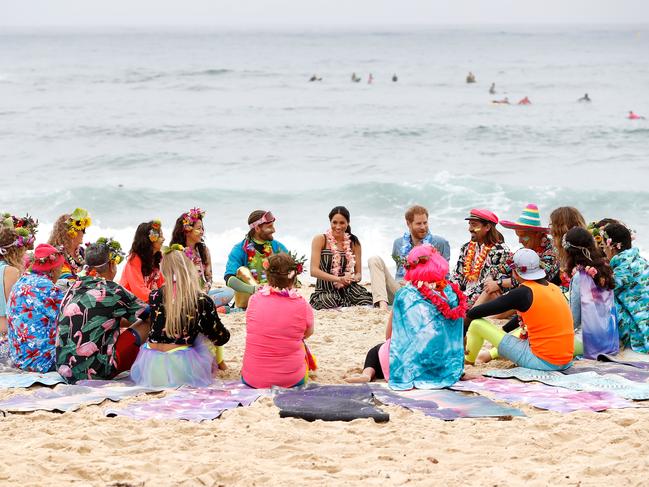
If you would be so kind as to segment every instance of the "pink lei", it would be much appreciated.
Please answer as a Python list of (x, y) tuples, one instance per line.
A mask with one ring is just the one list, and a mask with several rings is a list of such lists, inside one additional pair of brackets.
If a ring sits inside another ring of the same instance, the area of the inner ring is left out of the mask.
[[(352, 250), (350, 234), (344, 233), (343, 249), (339, 251), (336, 240), (331, 229), (329, 229), (325, 235), (332, 252), (332, 257), (331, 274), (337, 277), (346, 274), (354, 274), (355, 266), (355, 256)], [(346, 258), (345, 273), (341, 273), (342, 268), (341, 264), (342, 258), (342, 254), (344, 254)], [(338, 283), (334, 283), (334, 286), (338, 287)]]
[(263, 286), (257, 291), (261, 294), (266, 296), (274, 294), (291, 298), (292, 299), (300, 298), (301, 296), (297, 290), (292, 288), (290, 289), (282, 289), (271, 286), (267, 284)]

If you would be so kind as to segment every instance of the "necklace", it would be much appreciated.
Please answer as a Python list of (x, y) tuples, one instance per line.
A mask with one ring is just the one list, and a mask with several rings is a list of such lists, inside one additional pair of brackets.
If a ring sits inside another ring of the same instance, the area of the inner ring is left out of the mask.
[(483, 268), (487, 257), (494, 245), (483, 245), (481, 250), (477, 257), (476, 256), (477, 243), (472, 241), (468, 246), (464, 266), (463, 273), (467, 281), (477, 281)]
[[(343, 242), (343, 249), (339, 250), (337, 242), (330, 228), (325, 235), (330, 247), (332, 254), (331, 274), (337, 277), (343, 275), (341, 272), (342, 268), (341, 262), (343, 254), (346, 258), (344, 274), (353, 274), (355, 267), (355, 257), (351, 247), (351, 237), (345, 232)], [(335, 286), (338, 283), (334, 283)]]
[[(423, 297), (431, 302), (440, 312), (446, 318), (452, 320), (463, 318), (466, 316), (467, 306), (467, 298), (456, 283), (450, 283), (444, 280), (436, 283), (430, 283), (419, 281), (413, 284)], [(458, 299), (458, 304), (453, 308), (450, 307), (448, 298), (445, 293), (444, 290), (449, 283)]]

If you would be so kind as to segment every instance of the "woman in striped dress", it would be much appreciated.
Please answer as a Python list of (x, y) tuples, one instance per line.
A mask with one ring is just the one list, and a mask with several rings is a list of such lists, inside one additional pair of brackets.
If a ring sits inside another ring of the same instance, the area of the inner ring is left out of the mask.
[(349, 212), (345, 207), (337, 206), (328, 213), (331, 227), (326, 233), (315, 236), (312, 243), (311, 264), (311, 275), (317, 279), (315, 290), (310, 299), (311, 306), (316, 310), (342, 307), (372, 305), (372, 296), (370, 292), (358, 283), (361, 279), (361, 244), (357, 237), (351, 233)]

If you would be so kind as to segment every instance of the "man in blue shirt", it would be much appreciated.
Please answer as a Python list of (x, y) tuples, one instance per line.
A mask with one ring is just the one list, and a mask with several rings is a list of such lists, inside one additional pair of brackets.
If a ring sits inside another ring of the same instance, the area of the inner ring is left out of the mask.
[(255, 292), (257, 285), (267, 283), (263, 262), (270, 255), (282, 252), (289, 253), (285, 246), (273, 238), (275, 217), (270, 211), (254, 210), (248, 218), (249, 231), (244, 240), (234, 245), (228, 257), (224, 278), (226, 285), (235, 291), (235, 303), (237, 307), (246, 308), (249, 297)]
[(390, 274), (386, 265), (382, 258), (377, 256), (371, 257), (368, 261), (374, 305), (387, 311), (389, 304), (393, 303), (394, 295), (404, 284), (403, 279), (405, 274), (404, 263), (410, 250), (415, 246), (425, 243), (432, 245), (448, 261), (450, 257), (450, 244), (444, 237), (430, 234), (428, 223), (428, 211), (424, 207), (416, 205), (406, 210), (405, 217), (408, 231), (394, 241), (392, 252), (392, 257), (396, 264), (396, 273), (394, 278)]

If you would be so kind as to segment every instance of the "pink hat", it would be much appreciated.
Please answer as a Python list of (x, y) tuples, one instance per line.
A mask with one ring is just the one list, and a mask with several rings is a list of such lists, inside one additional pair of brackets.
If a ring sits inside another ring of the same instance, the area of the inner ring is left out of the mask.
[(40, 244), (35, 249), (33, 258), (32, 269), (39, 272), (47, 272), (55, 268), (64, 265), (65, 259), (61, 251), (48, 244)]
[(469, 218), (468, 216), (465, 220), (478, 220), (490, 223), (497, 224), (499, 220), (497, 216), (492, 212), (486, 209), (471, 209)]

